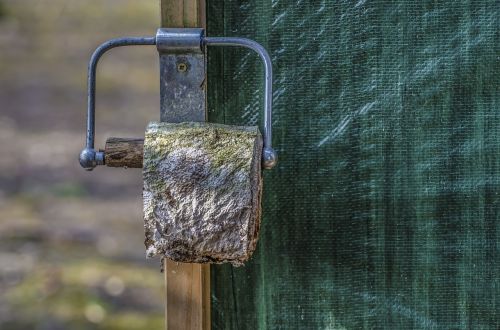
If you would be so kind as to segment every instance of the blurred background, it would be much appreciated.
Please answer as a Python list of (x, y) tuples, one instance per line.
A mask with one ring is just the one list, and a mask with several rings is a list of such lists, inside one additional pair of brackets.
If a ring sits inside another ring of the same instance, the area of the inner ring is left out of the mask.
[[(84, 144), (86, 101), (86, 82), (87, 64), (93, 50), (104, 40), (121, 36), (153, 35), (159, 24), (159, 4), (155, 1), (108, 0), (0, 0), (0, 297), (0, 329), (161, 329), (163, 325), (163, 281), (159, 260), (145, 260), (141, 191), (142, 183), (140, 170), (98, 168), (90, 173), (80, 168), (77, 157)], [(98, 72), (96, 138), (96, 147), (103, 147), (107, 136), (141, 137), (148, 121), (159, 117), (158, 59), (154, 47), (129, 47), (110, 51), (102, 60)]]

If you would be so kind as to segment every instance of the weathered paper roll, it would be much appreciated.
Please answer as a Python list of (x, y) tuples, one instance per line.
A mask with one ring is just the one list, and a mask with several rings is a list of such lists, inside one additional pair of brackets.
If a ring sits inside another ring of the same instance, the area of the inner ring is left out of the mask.
[(145, 135), (143, 169), (144, 187), (143, 194), (147, 256), (163, 256), (178, 262), (201, 263), (220, 263), (229, 262), (235, 265), (239, 265), (248, 260), (255, 248), (258, 237), (261, 212), (260, 206), (262, 189), (261, 166), (262, 138), (257, 127), (239, 127), (208, 123), (184, 123), (178, 124), (153, 122), (148, 125)]

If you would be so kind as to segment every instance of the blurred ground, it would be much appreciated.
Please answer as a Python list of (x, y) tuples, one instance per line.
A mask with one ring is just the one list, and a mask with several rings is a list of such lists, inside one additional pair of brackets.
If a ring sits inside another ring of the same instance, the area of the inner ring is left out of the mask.
[[(86, 68), (89, 57), (97, 45), (110, 38), (128, 35), (153, 35), (159, 22), (158, 1), (106, 0), (0, 0), (0, 297), (0, 329), (161, 329), (163, 325), (163, 278), (159, 271), (159, 260), (145, 260), (144, 254), (140, 170), (127, 170), (99, 168), (89, 173), (78, 167), (77, 156), (84, 143), (86, 100)], [(107, 136), (142, 136), (147, 121), (158, 118), (159, 103), (156, 50), (151, 47), (130, 47), (112, 51), (101, 61), (98, 78), (97, 119), (97, 147), (103, 147)]]

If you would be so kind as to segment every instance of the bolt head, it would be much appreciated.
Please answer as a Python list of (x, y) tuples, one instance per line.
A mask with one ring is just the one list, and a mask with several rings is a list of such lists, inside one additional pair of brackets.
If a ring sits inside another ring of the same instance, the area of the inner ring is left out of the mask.
[(177, 64), (177, 70), (180, 72), (186, 72), (188, 69), (188, 65), (186, 63), (182, 62)]
[(81, 151), (81, 152), (79, 156), (79, 161), (81, 166), (85, 169), (90, 171), (91, 170), (97, 166), (95, 158), (96, 154), (95, 150), (90, 148), (86, 148)]
[(263, 167), (266, 169), (271, 169), (276, 165), (277, 161), (277, 155), (275, 151), (271, 148), (267, 148), (264, 148), (263, 155), (262, 164), (263, 162)]

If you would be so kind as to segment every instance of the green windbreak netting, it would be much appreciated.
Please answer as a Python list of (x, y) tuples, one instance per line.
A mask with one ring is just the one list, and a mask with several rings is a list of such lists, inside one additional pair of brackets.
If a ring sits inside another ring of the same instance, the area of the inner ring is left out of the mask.
[[(212, 328), (220, 329), (500, 329), (500, 95), (499, 4), (497, 0), (445, 1), (389, 1), (211, 0), (208, 4), (208, 34), (253, 38), (267, 47), (274, 61), (274, 143), (281, 159), (278, 167), (265, 173), (262, 233), (257, 250), (250, 263), (240, 269), (225, 265), (212, 267)], [(211, 121), (233, 124), (257, 124), (262, 107), (262, 67), (256, 55), (242, 49), (212, 50), (209, 54), (209, 108)]]

